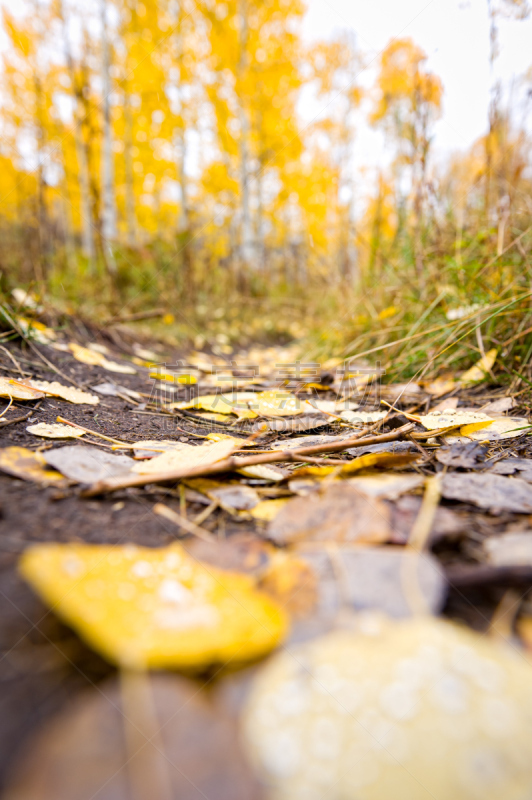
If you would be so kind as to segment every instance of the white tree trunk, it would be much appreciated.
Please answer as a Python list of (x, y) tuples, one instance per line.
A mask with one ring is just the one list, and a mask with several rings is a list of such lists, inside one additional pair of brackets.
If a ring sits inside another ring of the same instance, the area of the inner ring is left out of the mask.
[[(250, 266), (254, 255), (254, 248), (250, 199), (249, 150), (249, 138), (250, 128), (249, 119), (244, 106), (244, 98), (239, 98), (239, 111), (240, 133), (239, 148), (240, 170), (241, 211), (240, 240), (241, 256), (245, 266)], [(246, 1), (240, 0), (239, 6), (240, 40), (240, 49), (239, 70), (242, 75), (247, 65), (248, 23)]]
[(87, 154), (83, 138), (83, 110), (81, 100), (81, 94), (82, 88), (78, 86), (75, 67), (72, 55), (62, 0), (59, 0), (58, 9), (62, 23), (64, 52), (71, 84), (71, 88), (74, 105), (74, 135), (76, 155), (78, 167), (78, 181), (80, 196), (80, 210), (82, 234), (82, 250), (89, 263), (93, 262), (95, 255), (94, 232), (90, 186), (90, 180)]
[(110, 70), (110, 52), (107, 23), (107, 0), (100, 0), (101, 28), (101, 49), (103, 121), (102, 166), (102, 209), (101, 213), (102, 225), (102, 237), (106, 245), (116, 237), (116, 215), (114, 173), (113, 139), (110, 96), (111, 91)]

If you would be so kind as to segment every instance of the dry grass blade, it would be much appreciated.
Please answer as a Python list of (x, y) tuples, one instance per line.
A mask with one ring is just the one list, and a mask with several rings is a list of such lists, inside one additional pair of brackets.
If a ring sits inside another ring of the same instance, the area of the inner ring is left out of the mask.
[(182, 528), (187, 532), (211, 543), (215, 541), (215, 537), (205, 529), (202, 528), (197, 524), (189, 520), (185, 517), (171, 509), (167, 506), (161, 503), (157, 503), (153, 509), (154, 513), (168, 520), (174, 524)]

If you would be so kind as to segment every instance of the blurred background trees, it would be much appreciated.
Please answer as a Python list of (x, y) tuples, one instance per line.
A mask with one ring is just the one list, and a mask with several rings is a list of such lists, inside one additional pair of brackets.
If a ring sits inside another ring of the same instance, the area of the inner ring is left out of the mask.
[[(426, 54), (409, 38), (393, 39), (380, 55), (375, 87), (362, 86), (365, 57), (349, 34), (308, 47), (300, 34), (305, 8), (302, 0), (59, 0), (24, 0), (22, 11), (3, 13), (3, 24), (9, 40), (0, 77), (0, 268), (4, 291), (22, 284), (74, 308), (137, 311), (145, 307), (186, 305), (192, 317), (207, 315), (224, 304), (273, 300), (290, 315), (301, 306), (325, 313), (325, 306), (355, 332), (378, 320), (382, 329), (399, 331), (419, 317), (418, 302), (444, 315), (453, 307), (490, 302), (496, 295), (509, 296), (529, 288), (532, 209), (530, 142), (527, 121), (531, 84), (525, 77), (510, 100), (494, 79), (485, 134), (469, 151), (437, 164), (430, 147), (444, 98), (442, 82), (427, 66)], [(391, 156), (375, 175), (356, 167), (357, 127), (362, 119), (383, 131)], [(502, 15), (525, 16), (529, 11), (523, 0), (488, 0), (492, 67), (497, 59), (498, 25)], [(310, 122), (302, 120), (300, 104), (310, 97), (319, 111)], [(326, 335), (335, 340), (336, 321)]]

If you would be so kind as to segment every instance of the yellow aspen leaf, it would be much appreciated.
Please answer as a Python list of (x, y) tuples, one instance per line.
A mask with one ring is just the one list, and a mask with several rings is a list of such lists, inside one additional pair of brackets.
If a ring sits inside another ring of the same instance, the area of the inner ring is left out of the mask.
[(127, 374), (136, 374), (136, 370), (132, 366), (111, 361), (108, 360), (103, 353), (84, 347), (74, 342), (70, 342), (68, 347), (75, 359), (82, 363), (91, 366), (100, 366), (112, 372)]
[(150, 372), (149, 377), (153, 379), (167, 382), (176, 383), (183, 385), (193, 385), (197, 383), (197, 378), (191, 374), (178, 374), (166, 373)]
[(45, 460), (41, 454), (23, 447), (13, 446), (0, 449), (0, 471), (4, 472), (19, 478), (45, 485), (65, 485), (65, 479), (60, 473), (48, 468)]
[(341, 466), (317, 466), (303, 467), (293, 471), (291, 477), (296, 478), (308, 476), (324, 477), (337, 472), (339, 477), (343, 477), (354, 473), (364, 469), (368, 469), (377, 467), (388, 468), (407, 466), (419, 459), (419, 455), (415, 453), (393, 453), (372, 453), (364, 455), (347, 462)]
[(82, 404), (97, 405), (100, 399), (96, 396), (73, 387), (67, 387), (56, 381), (52, 382), (32, 380), (31, 385), (33, 388), (50, 396), (58, 397), (74, 404)]
[(249, 409), (248, 403), (255, 400), (257, 396), (256, 393), (250, 392), (237, 393), (229, 392), (225, 394), (208, 395), (200, 396), (189, 401), (178, 402), (167, 405), (169, 409), (201, 409), (205, 411), (228, 415), (234, 414), (241, 418), (254, 418), (258, 415)]
[(468, 384), (477, 383), (485, 379), (494, 365), (497, 357), (498, 351), (497, 349), (493, 348), (486, 353), (475, 365), (461, 375), (459, 382), (462, 384)]
[(428, 430), (436, 430), (442, 428), (446, 428), (468, 426), (475, 424), (482, 425), (485, 427), (492, 423), (493, 419), (483, 412), (462, 411), (458, 409), (449, 408), (442, 411), (435, 410), (425, 415), (418, 416), (412, 415), (412, 418), (419, 422)]
[(159, 549), (131, 546), (103, 546), (77, 544), (41, 544), (26, 551), (20, 562), (21, 573), (43, 600), (93, 647), (113, 663), (135, 669), (160, 668), (204, 669), (213, 663), (244, 662), (265, 655), (283, 639), (287, 631), (287, 621), (284, 611), (269, 598), (255, 589), (253, 578), (242, 574), (223, 571), (192, 559), (178, 543)]
[(186, 469), (213, 464), (230, 456), (235, 450), (234, 440), (208, 443), (199, 446), (185, 445), (168, 451), (148, 461), (140, 462), (133, 467), (133, 471), (142, 474), (155, 474), (177, 469)]
[(44, 397), (44, 393), (40, 391), (28, 384), (4, 377), (0, 377), (0, 397), (10, 397), (16, 400), (34, 400)]
[(250, 403), (250, 407), (260, 416), (291, 416), (306, 413), (315, 413), (316, 409), (308, 403), (299, 399), (297, 396), (281, 389), (260, 392), (255, 396), (256, 400), (254, 403)]
[(70, 426), (57, 423), (48, 424), (46, 423), (38, 423), (27, 427), (26, 430), (34, 435), (46, 438), (58, 439), (71, 438), (79, 438), (85, 435), (85, 431)]
[(485, 429), (493, 424), (493, 420), (489, 421), (490, 422), (483, 421), (471, 423), (460, 427), (460, 434), (465, 436), (469, 436), (469, 435), (482, 429)]
[(258, 503), (249, 513), (256, 519), (269, 522), (275, 518), (275, 517), (287, 503), (290, 498), (275, 498), (277, 499), (264, 500)]

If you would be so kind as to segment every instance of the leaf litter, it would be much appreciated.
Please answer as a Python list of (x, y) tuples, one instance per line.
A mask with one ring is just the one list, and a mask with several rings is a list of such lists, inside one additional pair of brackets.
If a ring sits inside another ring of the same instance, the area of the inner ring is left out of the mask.
[[(63, 344), (55, 339), (55, 347), (84, 366), (119, 366), (125, 385), (105, 382), (91, 388), (112, 405), (119, 427), (100, 426), (99, 397), (37, 377), (19, 381), (3, 378), (0, 387), (21, 393), (3, 395), (45, 410), (50, 396), (89, 406), (90, 422), (75, 414), (71, 426), (54, 424), (52, 415), (27, 429), (30, 436), (91, 433), (104, 439), (101, 446), (40, 444), (41, 451), (12, 446), (0, 449), (0, 470), (48, 489), (69, 487), (78, 508), (84, 496), (96, 498), (90, 505), (111, 508), (108, 526), (94, 533), (105, 543), (124, 507), (137, 503), (155, 511), (163, 539), (156, 548), (133, 546), (134, 529), (121, 529), (125, 539), (115, 546), (76, 543), (40, 545), (27, 551), (20, 562), (22, 574), (48, 606), (108, 661), (125, 671), (157, 668), (204, 672), (228, 660), (238, 666), (259, 659), (284, 642), (311, 641), (324, 654), (327, 646), (320, 636), (341, 626), (356, 626), (356, 613), (368, 631), (378, 629), (365, 612), (379, 612), (387, 620), (381, 632), (370, 634), (377, 642), (398, 641), (387, 654), (392, 658), (406, 635), (425, 618), (424, 641), (445, 640), (436, 631), (448, 594), (452, 605), (458, 601), (446, 577), (463, 558), (499, 570), (532, 565), (528, 518), (532, 511), (532, 459), (527, 445), (530, 428), (525, 408), (509, 396), (490, 401), (485, 389), (498, 354), (491, 352), (473, 370), (430, 383), (393, 384), (382, 388), (386, 407), (347, 398), (347, 382), (318, 378), (301, 386), (302, 396), (274, 383), (271, 374), (251, 383), (238, 376), (235, 388), (254, 386), (257, 391), (218, 392), (220, 381), (212, 382), (205, 355), (193, 374), (195, 381), (176, 381), (153, 392), (148, 373), (114, 361), (108, 347)], [(441, 493), (427, 517), (428, 486), (437, 478)], [(426, 546), (419, 549), (407, 543), (423, 528)], [(280, 782), (279, 797), (291, 797), (296, 785)], [(273, 347), (265, 362), (269, 367), (284, 360)], [(138, 410), (122, 410), (127, 399), (143, 403)], [(359, 690), (358, 678), (348, 677), (349, 691)], [(167, 402), (166, 389), (172, 389), (177, 402)], [(161, 500), (168, 504), (169, 516), (160, 514)], [(72, 483), (88, 486), (81, 493)], [(410, 617), (412, 628), (400, 627)], [(171, 677), (169, 686), (185, 679)]]

